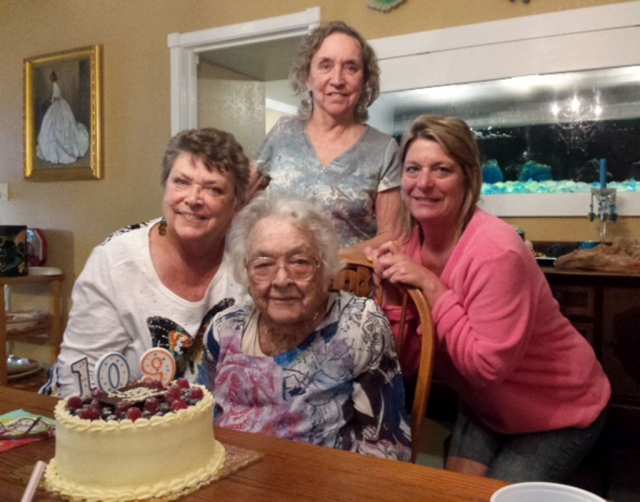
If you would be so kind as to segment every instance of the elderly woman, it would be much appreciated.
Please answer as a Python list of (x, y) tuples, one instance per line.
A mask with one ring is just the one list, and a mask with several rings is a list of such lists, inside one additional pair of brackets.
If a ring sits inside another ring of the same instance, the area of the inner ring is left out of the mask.
[(308, 98), (302, 101), (298, 118), (282, 118), (273, 128), (256, 154), (256, 166), (265, 178), (270, 178), (270, 190), (277, 194), (289, 192), (317, 201), (330, 212), (342, 246), (358, 246), (352, 250), (364, 250), (366, 245), (379, 245), (396, 236), (401, 205), (399, 186), (401, 171), (396, 140), (363, 123), (368, 117), (367, 109), (379, 95), (379, 70), (375, 53), (358, 32), (341, 22), (332, 22), (316, 29), (301, 43), (291, 73), (291, 84), (297, 93), (308, 92)]
[(205, 348), (209, 385), (216, 397), (215, 425), (394, 459), (408, 460), (410, 456), (410, 433), (404, 409), (404, 389), (388, 321), (373, 301), (342, 292), (329, 292), (329, 284), (340, 268), (336, 235), (330, 221), (311, 203), (297, 199), (273, 198), (263, 195), (253, 200), (235, 219), (228, 238), (227, 251), (233, 257), (236, 278), (247, 283), (253, 302), (232, 307), (216, 316), (206, 335)]
[[(405, 136), (401, 150), (403, 164), (402, 191), (413, 221), (413, 231), (405, 243), (388, 242), (372, 253), (377, 274), (391, 283), (420, 288), (431, 307), (436, 328), (436, 372), (459, 393), (463, 404), (459, 412), (446, 465), (447, 469), (511, 481), (563, 481), (588, 453), (603, 428), (606, 406), (611, 393), (609, 382), (589, 345), (562, 314), (545, 278), (530, 251), (509, 225), (477, 208), (481, 182), (480, 162), (474, 134), (461, 119), (424, 116), (418, 118)], [(415, 373), (419, 352), (419, 339), (414, 332), (407, 354), (402, 354), (403, 373)], [(397, 314), (397, 292), (393, 286), (387, 289), (386, 311), (393, 320)]]
[(161, 181), (164, 188), (163, 218), (125, 228), (113, 234), (93, 251), (74, 286), (72, 296), (73, 304), (58, 360), (41, 392), (64, 396), (79, 394), (78, 377), (71, 368), (74, 362), (86, 359), (91, 377), (95, 363), (106, 352), (119, 352), (129, 361), (132, 378), (141, 378), (139, 358), (148, 348), (161, 347), (171, 350), (177, 361), (178, 376), (185, 376), (192, 380), (204, 381), (204, 371), (200, 369), (202, 334), (214, 314), (246, 296), (242, 287), (233, 280), (231, 269), (223, 259), (225, 236), (234, 215), (244, 204), (249, 175), (249, 162), (232, 134), (208, 128), (184, 131), (172, 138), (164, 155)]

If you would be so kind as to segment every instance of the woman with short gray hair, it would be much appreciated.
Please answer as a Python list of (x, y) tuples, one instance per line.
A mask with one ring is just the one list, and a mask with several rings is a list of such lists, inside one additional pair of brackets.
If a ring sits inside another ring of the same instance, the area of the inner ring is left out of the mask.
[(226, 234), (234, 216), (245, 203), (249, 176), (249, 162), (241, 146), (230, 133), (211, 128), (183, 130), (170, 140), (164, 155), (160, 180), (164, 190), (161, 218), (125, 227), (114, 233), (94, 249), (73, 288), (72, 297), (73, 303), (57, 363), (51, 370), (49, 380), (42, 389), (42, 393), (65, 397), (80, 394), (82, 388), (73, 366), (75, 362), (85, 360), (90, 377), (99, 358), (112, 351), (121, 354), (128, 360), (133, 379), (141, 379), (140, 358), (149, 348), (158, 347), (170, 350), (176, 362), (176, 376), (203, 383), (205, 375), (202, 359), (202, 334), (215, 313), (246, 297), (242, 287), (234, 281), (230, 266), (223, 260)]

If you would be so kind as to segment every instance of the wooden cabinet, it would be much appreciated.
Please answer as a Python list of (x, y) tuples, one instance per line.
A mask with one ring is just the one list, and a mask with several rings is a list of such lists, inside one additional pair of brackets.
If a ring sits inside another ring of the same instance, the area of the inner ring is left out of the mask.
[(543, 268), (554, 295), (560, 305), (561, 310), (592, 345), (612, 385), (612, 396), (609, 409), (609, 429), (613, 438), (623, 442), (632, 442), (640, 446), (640, 275), (607, 274), (594, 272), (572, 271), (563, 271), (550, 268)]
[[(7, 385), (7, 341), (23, 339), (44, 333), (48, 336), (47, 342), (50, 347), (51, 363), (55, 362), (59, 352), (62, 339), (62, 307), (61, 288), (64, 277), (63, 273), (53, 275), (32, 275), (21, 277), (0, 277), (0, 385)], [(5, 311), (5, 284), (11, 289), (12, 285), (38, 283), (48, 287), (48, 293), (50, 297), (50, 306), (48, 316), (28, 330), (13, 334), (7, 330)]]
[(553, 288), (554, 295), (560, 304), (562, 312), (566, 316), (594, 318), (595, 314), (595, 301), (596, 293), (595, 288), (591, 286), (571, 285), (555, 284)]
[(602, 325), (603, 333), (602, 358), (603, 367), (612, 380), (616, 383), (616, 396), (619, 401), (626, 404), (640, 405), (640, 289), (611, 287), (605, 289), (603, 301), (603, 321)]
[(552, 289), (554, 297), (558, 300), (562, 313), (571, 320), (574, 326), (595, 348), (595, 342), (594, 335), (597, 323), (596, 302), (597, 291), (595, 287), (591, 286), (556, 283), (552, 283)]

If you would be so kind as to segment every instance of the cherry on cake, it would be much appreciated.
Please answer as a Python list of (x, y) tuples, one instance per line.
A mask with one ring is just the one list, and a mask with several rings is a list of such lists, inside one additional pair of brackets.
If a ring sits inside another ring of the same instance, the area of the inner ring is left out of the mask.
[(48, 465), (44, 476), (47, 489), (69, 499), (92, 501), (121, 502), (158, 498), (174, 499), (196, 490), (216, 478), (224, 462), (225, 454), (223, 446), (215, 440), (212, 425), (214, 398), (204, 387), (189, 384), (188, 380), (178, 380), (166, 388), (157, 382), (138, 382), (107, 394), (100, 390), (95, 390), (90, 398), (71, 397), (58, 403), (54, 412), (57, 423), (55, 456)]

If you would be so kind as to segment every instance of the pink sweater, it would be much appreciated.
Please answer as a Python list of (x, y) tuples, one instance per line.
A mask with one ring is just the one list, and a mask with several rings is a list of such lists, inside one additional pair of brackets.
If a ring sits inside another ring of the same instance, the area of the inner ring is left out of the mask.
[[(501, 220), (478, 209), (454, 250), (440, 278), (449, 289), (432, 307), (436, 330), (436, 369), (438, 377), (454, 388), (485, 424), (498, 432), (512, 434), (552, 430), (568, 427), (585, 428), (594, 421), (606, 405), (611, 393), (610, 385), (591, 347), (562, 314), (546, 280), (535, 259), (514, 230)], [(409, 338), (404, 353), (400, 357), (405, 375), (410, 376), (417, 371), (420, 343), (419, 336), (414, 332)], [(404, 250), (420, 263), (420, 238), (417, 228)], [(397, 318), (399, 307), (384, 308), (393, 324)]]

